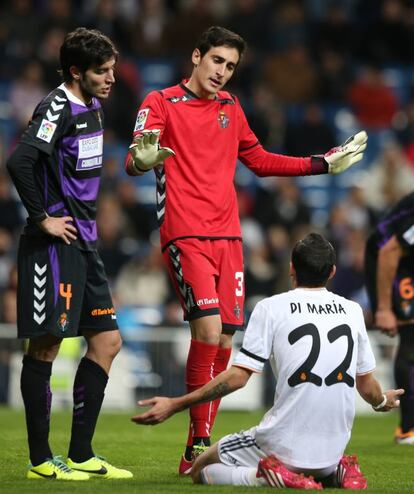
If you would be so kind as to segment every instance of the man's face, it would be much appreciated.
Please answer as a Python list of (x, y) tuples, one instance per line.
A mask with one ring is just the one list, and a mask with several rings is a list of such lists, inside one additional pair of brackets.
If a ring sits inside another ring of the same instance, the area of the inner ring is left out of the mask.
[(112, 58), (100, 66), (90, 68), (84, 73), (80, 73), (79, 87), (83, 95), (86, 100), (92, 97), (96, 97), (100, 99), (108, 99), (111, 89), (111, 88), (115, 81), (114, 74), (116, 60)]
[(192, 57), (192, 61), (196, 67), (195, 67), (191, 78), (194, 83), (195, 92), (199, 96), (206, 98), (213, 98), (218, 91), (222, 89), (232, 76), (239, 61), (239, 54), (236, 48), (225, 46), (220, 46), (216, 47), (212, 47), (202, 58), (198, 49), (194, 50)]

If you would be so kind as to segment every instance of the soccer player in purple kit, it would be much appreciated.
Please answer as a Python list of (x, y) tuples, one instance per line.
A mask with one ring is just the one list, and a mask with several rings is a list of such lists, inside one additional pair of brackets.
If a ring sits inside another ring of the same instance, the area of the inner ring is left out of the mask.
[[(27, 224), (20, 239), (18, 257), (18, 338), (29, 338), (28, 350), (24, 356), (21, 377), (21, 390), (25, 408), (29, 451), (31, 464), (27, 473), (28, 479), (88, 480), (90, 476), (121, 479), (131, 478), (133, 473), (115, 467), (101, 457), (96, 456), (92, 448), (92, 440), (102, 403), (111, 365), (121, 346), (121, 339), (103, 264), (97, 252), (96, 205), (102, 167), (103, 137), (103, 114), (99, 100), (107, 99), (115, 81), (114, 74), (118, 53), (112, 41), (97, 30), (79, 28), (67, 34), (60, 50), (60, 60), (63, 83), (39, 103), (28, 126), (7, 163), (7, 167), (28, 214)], [(53, 455), (49, 443), (51, 400), (50, 380), (53, 362), (58, 353), (62, 338), (85, 336), (87, 346), (86, 354), (81, 360), (74, 380), (72, 429), (67, 461)]]

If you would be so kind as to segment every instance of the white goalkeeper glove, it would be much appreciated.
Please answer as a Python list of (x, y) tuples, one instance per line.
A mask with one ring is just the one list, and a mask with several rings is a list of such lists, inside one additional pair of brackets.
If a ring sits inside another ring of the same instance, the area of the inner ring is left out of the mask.
[(340, 146), (333, 148), (324, 155), (312, 156), (314, 160), (322, 159), (325, 165), (325, 171), (327, 166), (327, 171), (331, 174), (337, 174), (341, 173), (359, 161), (363, 158), (363, 153), (366, 148), (368, 137), (366, 131), (362, 131), (350, 137)]
[(159, 143), (160, 129), (154, 129), (152, 130), (146, 130), (142, 131), (142, 134), (134, 138), (133, 143), (129, 146), (129, 151), (132, 158), (132, 167), (137, 174), (140, 175), (155, 167), (169, 157), (175, 155), (175, 152), (171, 149), (167, 147), (159, 147)]

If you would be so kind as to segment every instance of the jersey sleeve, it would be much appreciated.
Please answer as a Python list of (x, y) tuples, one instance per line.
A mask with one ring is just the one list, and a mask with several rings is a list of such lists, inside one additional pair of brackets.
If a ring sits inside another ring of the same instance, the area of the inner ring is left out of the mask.
[(235, 101), (238, 106), (238, 118), (240, 131), (239, 134), (239, 145), (238, 156), (241, 162), (257, 175), (262, 177), (269, 176), (301, 176), (313, 174), (311, 158), (293, 157), (267, 152), (260, 143), (254, 133), (250, 128), (245, 115), (237, 100)]
[(28, 127), (22, 136), (21, 142), (27, 144), (36, 148), (47, 155), (51, 155), (56, 145), (57, 140), (65, 133), (67, 123), (69, 107), (68, 108), (66, 95), (62, 92), (63, 97), (56, 94), (53, 98), (47, 98), (40, 102), (34, 112)]
[(155, 91), (148, 94), (144, 100), (138, 111), (133, 133), (134, 137), (139, 134), (144, 130), (160, 129), (162, 137), (166, 122), (166, 114), (163, 97), (160, 92)]
[(261, 373), (272, 352), (273, 344), (273, 328), (272, 320), (268, 311), (260, 301), (253, 311), (248, 324), (244, 337), (242, 347), (236, 356), (233, 362), (234, 365), (250, 369), (250, 370)]
[(361, 307), (356, 304), (359, 312), (358, 346), (357, 357), (356, 375), (366, 374), (375, 370), (376, 364), (375, 358), (373, 353), (367, 332)]

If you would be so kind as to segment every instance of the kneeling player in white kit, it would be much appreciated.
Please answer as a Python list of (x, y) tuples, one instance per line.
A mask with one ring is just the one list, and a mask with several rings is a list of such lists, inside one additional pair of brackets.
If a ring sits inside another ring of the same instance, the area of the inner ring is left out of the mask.
[(269, 360), (277, 381), (274, 405), (265, 415), (259, 425), (248, 430), (225, 436), (195, 460), (191, 473), (194, 483), (322, 489), (322, 486), (352, 489), (366, 489), (367, 482), (360, 469), (355, 456), (343, 455), (350, 437), (355, 411), (355, 387), (363, 398), (377, 411), (386, 411), (399, 406), (398, 396), (404, 393), (403, 389), (384, 391), (373, 375), (375, 361), (366, 331), (361, 307), (356, 303), (336, 295), (325, 288), (326, 282), (335, 275), (335, 253), (331, 244), (318, 234), (310, 234), (294, 246), (290, 270), (294, 289), (259, 302), (252, 313), (240, 351), (229, 369), (196, 391), (177, 398), (155, 397), (138, 403), (143, 406), (152, 405), (150, 410), (131, 419), (138, 424), (156, 424), (162, 422), (175, 413), (195, 404), (216, 399), (243, 387), (253, 372), (262, 373), (265, 362)]

